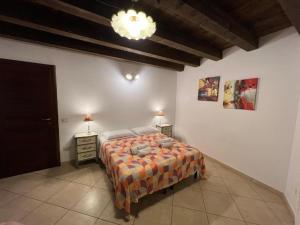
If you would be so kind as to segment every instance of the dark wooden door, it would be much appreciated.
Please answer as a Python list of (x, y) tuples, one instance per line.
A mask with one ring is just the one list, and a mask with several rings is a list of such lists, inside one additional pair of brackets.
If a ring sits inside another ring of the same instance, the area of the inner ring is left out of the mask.
[(60, 165), (58, 125), (55, 66), (0, 59), (0, 155), (0, 177), (5, 177), (42, 169)]

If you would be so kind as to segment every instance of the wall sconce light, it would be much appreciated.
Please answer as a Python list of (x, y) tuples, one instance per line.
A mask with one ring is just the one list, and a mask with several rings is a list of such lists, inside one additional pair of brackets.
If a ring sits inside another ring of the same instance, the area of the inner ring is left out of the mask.
[(138, 74), (135, 75), (135, 76), (129, 73), (125, 75), (125, 78), (130, 81), (134, 80), (132, 79), (136, 80), (140, 79), (140, 75)]
[(138, 74), (136, 75), (135, 75), (134, 79), (136, 80), (140, 79), (140, 75)]
[(125, 77), (127, 80), (132, 80), (133, 79), (133, 75), (131, 74), (126, 74)]

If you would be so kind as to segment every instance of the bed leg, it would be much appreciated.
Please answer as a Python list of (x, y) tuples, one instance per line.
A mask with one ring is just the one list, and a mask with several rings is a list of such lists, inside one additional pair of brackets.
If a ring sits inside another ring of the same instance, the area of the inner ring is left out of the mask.
[(98, 161), (98, 165), (99, 163), (100, 168), (104, 169), (105, 167), (105, 165), (99, 157)]
[(127, 212), (124, 217), (124, 219), (126, 222), (130, 221), (131, 217), (129, 213), (128, 215)]
[(196, 171), (194, 174), (194, 179), (198, 179), (198, 173)]

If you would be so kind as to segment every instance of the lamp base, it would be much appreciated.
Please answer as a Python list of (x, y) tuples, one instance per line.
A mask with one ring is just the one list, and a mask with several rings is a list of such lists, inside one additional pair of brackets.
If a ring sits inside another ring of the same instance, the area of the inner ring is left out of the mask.
[(88, 121), (88, 133), (87, 131), (88, 134), (91, 133), (90, 130), (90, 125)]

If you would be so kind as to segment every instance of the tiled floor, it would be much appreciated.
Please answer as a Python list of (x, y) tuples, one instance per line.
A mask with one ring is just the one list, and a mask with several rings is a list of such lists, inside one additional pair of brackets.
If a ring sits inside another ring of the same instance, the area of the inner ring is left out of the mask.
[(67, 163), (58, 168), (54, 168), (0, 180), (0, 223), (4, 221), (18, 221), (26, 225), (112, 225), (116, 224), (153, 225), (282, 225), (293, 225), (292, 218), (284, 202), (279, 195), (241, 176), (211, 160), (207, 159), (207, 180), (196, 180), (192, 177), (175, 186), (174, 190), (168, 190), (167, 195), (160, 192), (145, 197), (137, 204), (133, 205), (131, 220), (127, 222), (123, 220), (123, 214), (114, 207), (112, 186), (103, 169), (96, 164), (87, 164), (78, 169)]

